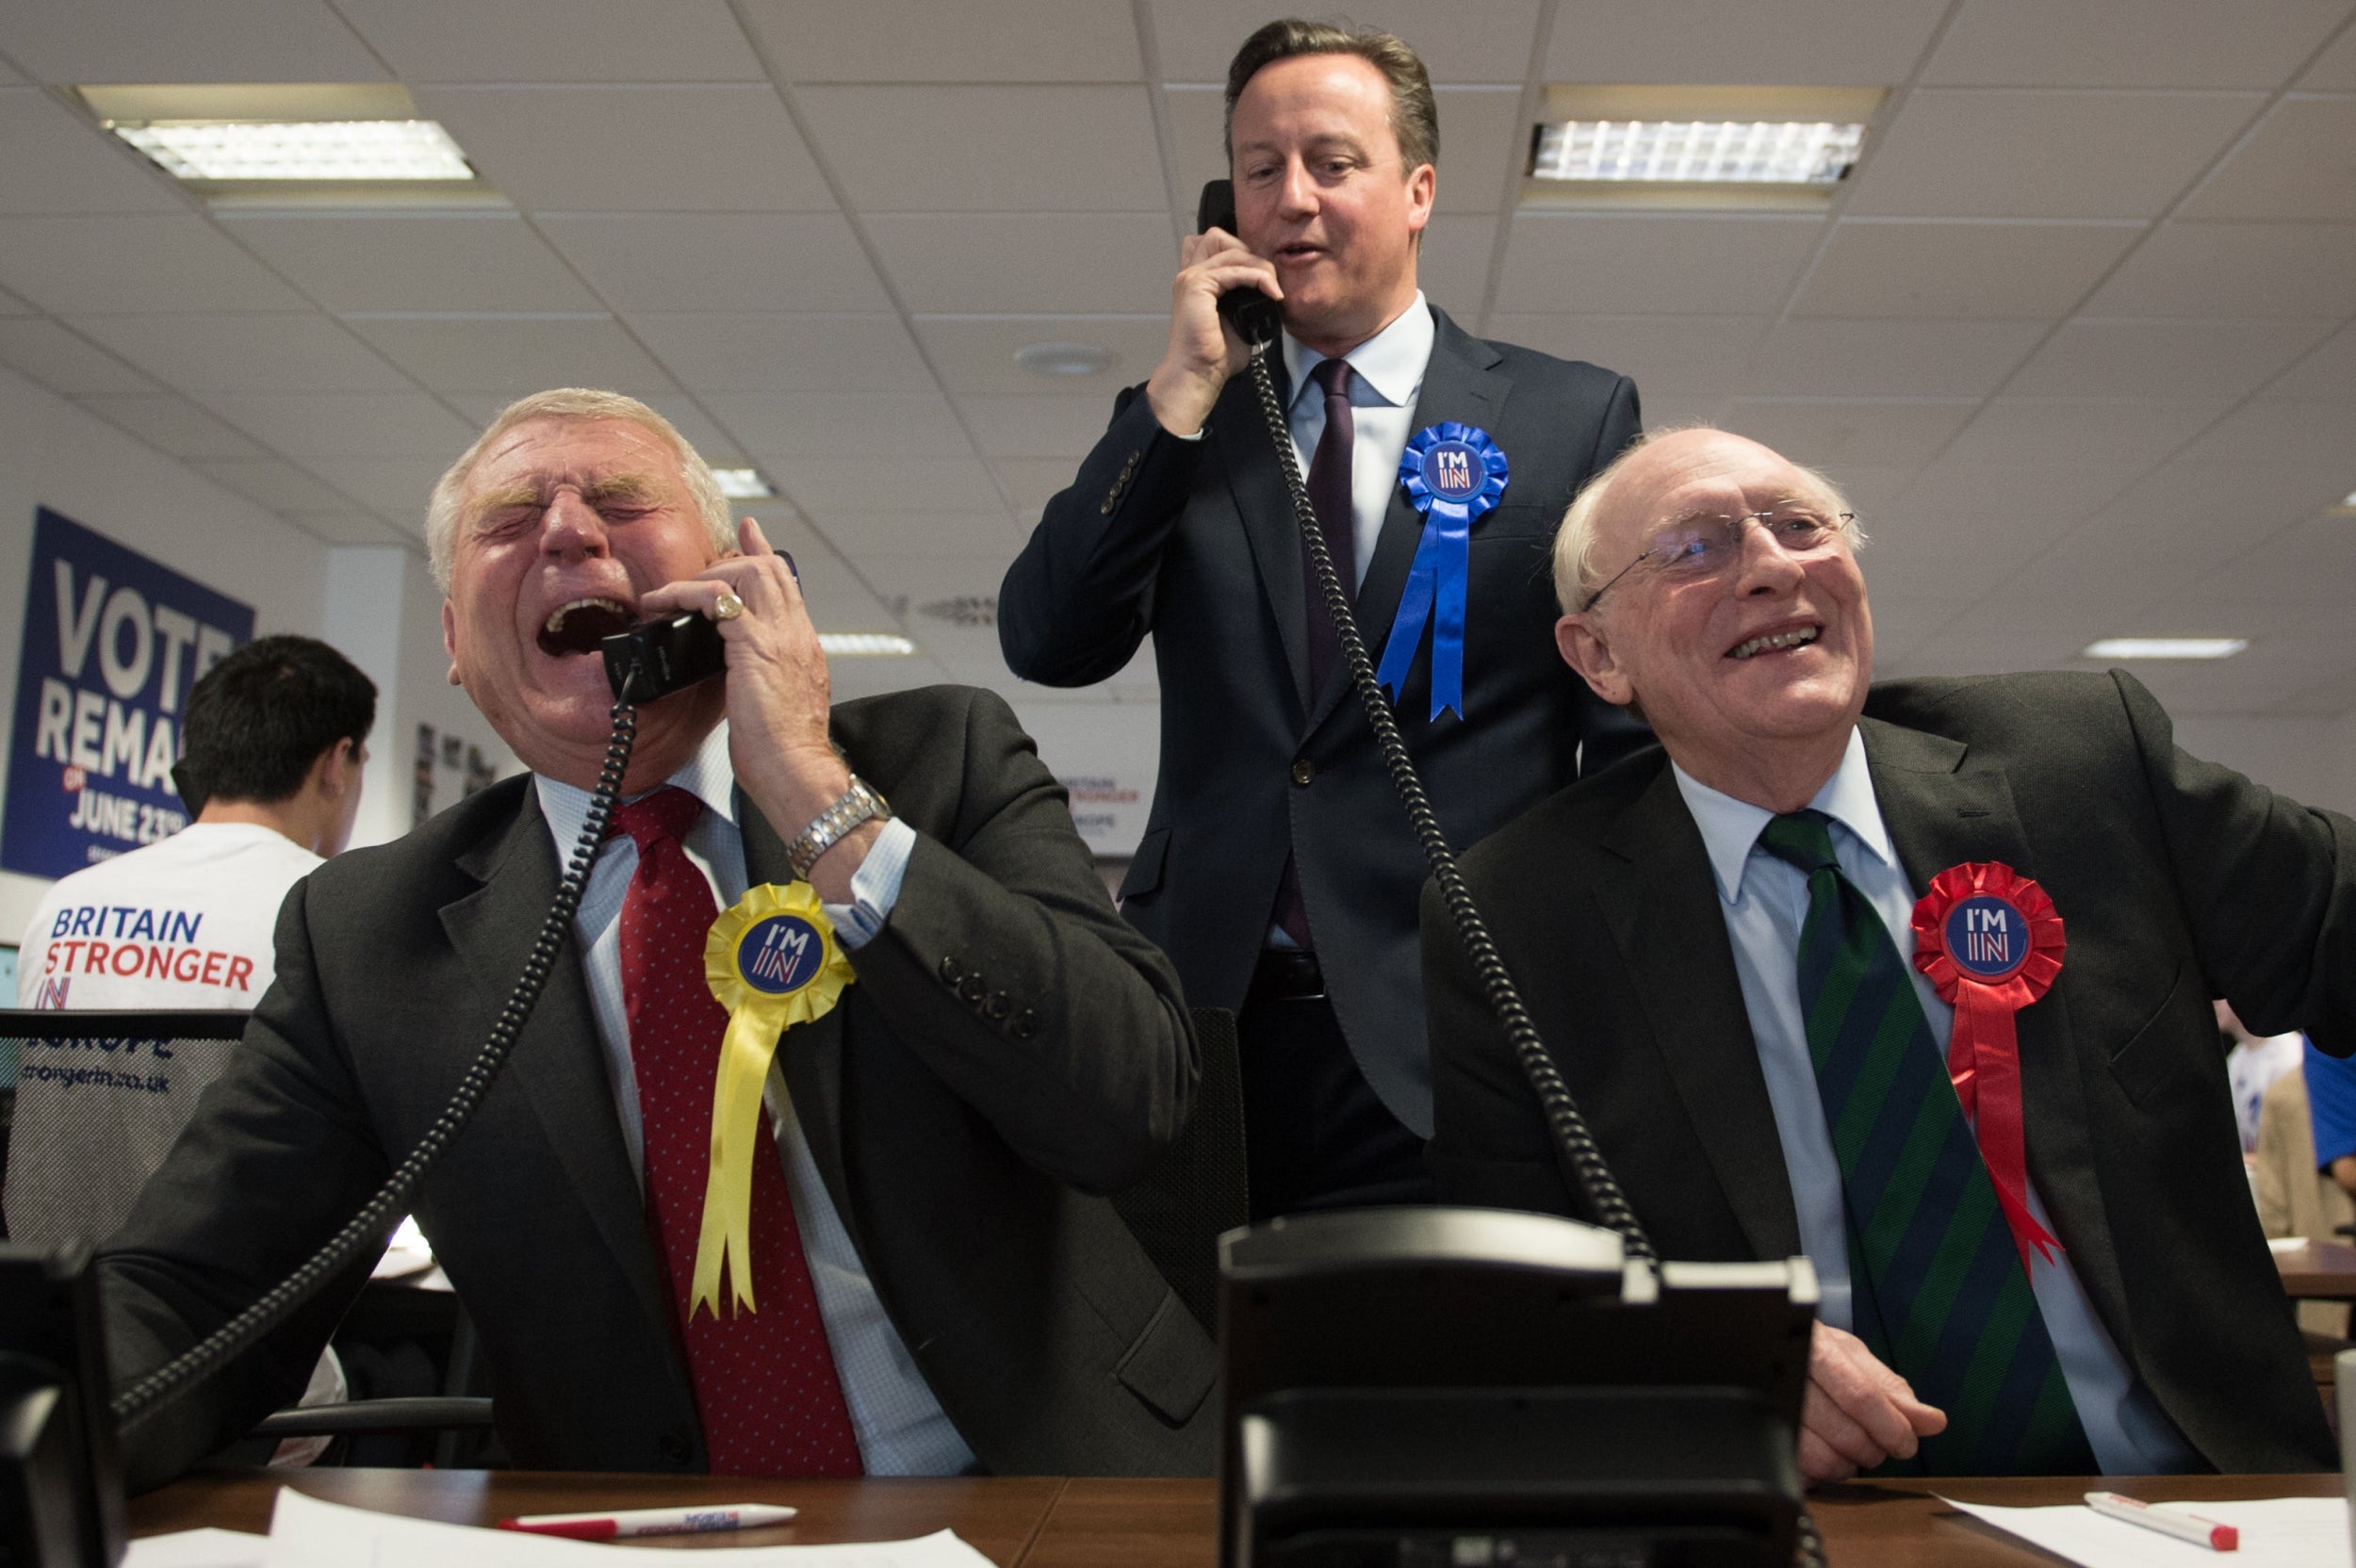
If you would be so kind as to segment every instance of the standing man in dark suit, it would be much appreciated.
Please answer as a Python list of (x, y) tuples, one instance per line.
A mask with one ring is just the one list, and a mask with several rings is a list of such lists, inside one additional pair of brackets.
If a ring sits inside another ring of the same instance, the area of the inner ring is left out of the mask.
[[(2356, 1045), (2356, 823), (2300, 806), (2174, 748), (2166, 713), (2124, 673), (1908, 680), (1870, 688), (1873, 634), (1849, 514), (1829, 483), (1742, 437), (1693, 429), (1656, 438), (1623, 459), (1575, 503), (1556, 552), (1562, 653), (1609, 701), (1641, 704), (1664, 749), (1563, 792), (1466, 856), (1464, 870), (1547, 1047), (1661, 1257), (1702, 1261), (1812, 1257), (1823, 1292), (1799, 1459), (1813, 1481), (1886, 1462), (1934, 1474), (2318, 1470), (2334, 1460), (2299, 1340), (2250, 1204), (2210, 999), (2220, 994), (2266, 1032), (2301, 1028), (2335, 1054)], [(1448, 1201), (1574, 1213), (1540, 1110), (1431, 893), (1424, 915), (1437, 1082), (1434, 1168)]]
[[(1002, 646), (1017, 675), (1062, 686), (1113, 676), (1153, 633), (1162, 695), (1161, 774), (1152, 815), (1121, 894), (1125, 915), (1173, 956), (1193, 1003), (1238, 1010), (1254, 1213), (1427, 1198), (1431, 1084), (1415, 946), (1415, 900), (1425, 865), (1340, 659), (1237, 334), (1214, 309), (1223, 291), (1254, 288), (1281, 302), (1284, 332), (1269, 361), (1312, 502), (1443, 828), (1458, 843), (1483, 836), (1579, 773), (1643, 736), (1592, 699), (1551, 653), (1544, 550), (1569, 496), (1640, 429), (1635, 386), (1605, 370), (1467, 336), (1418, 291), (1416, 259), (1434, 195), (1437, 112), (1424, 66), (1400, 39), (1321, 24), (1281, 20), (1247, 40), (1228, 75), (1228, 140), (1239, 235), (1212, 229), (1184, 243), (1167, 354), (1144, 384), (1121, 394), (1110, 427), (1007, 574), (999, 602)], [(1472, 428), (1510, 470), (1501, 496), (1469, 526), (1462, 629), (1429, 630), (1418, 562), (1446, 557), (1400, 476), (1402, 454), (1451, 421)]]
[[(697, 611), (719, 624), (728, 674), (643, 706), (624, 792), (554, 972), (502, 1077), (417, 1195), (416, 1215), (479, 1328), (503, 1439), (522, 1466), (756, 1474), (1202, 1473), (1212, 1448), (1213, 1348), (1099, 1194), (1142, 1175), (1185, 1121), (1199, 1069), (1170, 965), (1114, 913), (1055, 785), (999, 699), (941, 687), (829, 707), (826, 667), (792, 569), (748, 520), (734, 533), (710, 469), (658, 414), (616, 394), (561, 390), (513, 404), (437, 485), (429, 526), (453, 677), (533, 773), (483, 791), (400, 841), (336, 860), (292, 893), (278, 924), (278, 972), (236, 1058), (102, 1257), (114, 1366), (136, 1378), (218, 1326), (330, 1236), (435, 1120), (519, 973), (585, 816), (610, 728), (598, 639), (653, 614)], [(789, 1027), (745, 1110), (744, 1251), (710, 1252), (702, 1228), (726, 1011), (707, 979), (706, 935), (767, 897), (809, 898), (835, 933), (786, 969), (723, 939), (745, 974), (789, 982), (835, 943), (847, 960), (831, 1010)], [(288, 1397), (361, 1281), (343, 1280), (257, 1350), (129, 1436), (135, 1483), (165, 1480)]]

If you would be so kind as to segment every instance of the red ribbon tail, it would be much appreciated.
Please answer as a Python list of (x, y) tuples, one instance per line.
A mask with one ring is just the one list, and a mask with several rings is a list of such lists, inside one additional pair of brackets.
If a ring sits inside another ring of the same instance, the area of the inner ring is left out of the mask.
[(1950, 1064), (1970, 1052), (1977, 1113), (1975, 1119), (1977, 1142), (2001, 1210), (2021, 1253), (2024, 1270), (2030, 1269), (2032, 1248), (2050, 1264), (2061, 1244), (2035, 1217), (2026, 1204), (2025, 1134), (2023, 1102), (2014, 1012), (2026, 999), (2014, 994), (2011, 986), (1988, 987), (1966, 981), (1959, 987), (1951, 1039)]
[(2019, 1250), (2024, 1272), (2034, 1274), (2032, 1249), (2049, 1265), (2053, 1264), (2056, 1255), (2064, 1250), (2058, 1239), (2038, 1223), (2021, 1195), (1997, 1183), (1995, 1189), (1998, 1203)]

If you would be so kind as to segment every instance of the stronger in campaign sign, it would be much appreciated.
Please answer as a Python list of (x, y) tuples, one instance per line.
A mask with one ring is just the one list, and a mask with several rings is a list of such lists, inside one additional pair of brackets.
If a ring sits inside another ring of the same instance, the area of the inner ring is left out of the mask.
[(186, 701), (195, 678), (253, 634), (254, 611), (45, 508), (37, 510), (0, 838), (0, 869), (53, 879), (169, 835), (186, 824), (187, 814), (171, 778)]

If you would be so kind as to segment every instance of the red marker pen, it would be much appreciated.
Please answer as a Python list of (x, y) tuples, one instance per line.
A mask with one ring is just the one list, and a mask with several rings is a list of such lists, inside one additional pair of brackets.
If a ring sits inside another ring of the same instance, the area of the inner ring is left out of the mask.
[(792, 1507), (742, 1503), (692, 1508), (637, 1510), (597, 1514), (553, 1514), (526, 1516), (499, 1520), (498, 1528), (586, 1540), (604, 1540), (661, 1535), (759, 1528), (782, 1524), (794, 1518), (797, 1511)]

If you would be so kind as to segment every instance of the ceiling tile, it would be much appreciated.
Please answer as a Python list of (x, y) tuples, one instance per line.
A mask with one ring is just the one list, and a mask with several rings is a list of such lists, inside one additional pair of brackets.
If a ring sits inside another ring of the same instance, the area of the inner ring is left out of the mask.
[(415, 544), (416, 536), (399, 530), (369, 512), (349, 511), (289, 511), (279, 514), (287, 523), (328, 544), (337, 546), (376, 546)]
[(1067, 457), (1007, 457), (991, 459), (990, 466), (1005, 488), (1018, 515), (1033, 516), (1054, 497), (1073, 485), (1076, 476), (1076, 462)]
[(1020, 549), (1028, 531), (1018, 531), (1002, 511), (976, 511), (970, 506), (918, 513), (826, 509), (818, 513), (817, 525), (833, 547), (856, 563), (876, 556), (969, 557), (990, 556)]
[(1418, 280), (1429, 301), (1463, 322), (1476, 321), (1483, 305), (1498, 219), (1488, 214), (1435, 215), (1428, 224), (1417, 261)]
[(89, 394), (146, 392), (155, 389), (150, 381), (108, 352), (56, 321), (40, 318), (0, 318), (0, 362), (53, 391), (68, 397)]
[(163, 174), (111, 136), (59, 105), (38, 88), (0, 90), (0, 144), (8, 148), (8, 157), (0, 162), (0, 213), (185, 212), (189, 204)]
[(2109, 511), (2125, 529), (2180, 526), (2188, 535), (2223, 540), (2229, 549), (2245, 549), (2288, 526), (2314, 516), (2340, 499), (2356, 482), (2350, 477), (2348, 454), (2335, 452), (2302, 465), (2251, 462), (2173, 462), (2151, 472), (2123, 494)]
[(0, 317), (32, 315), (40, 314), (37, 308), (14, 295), (0, 289)]
[(522, 209), (590, 211), (826, 211), (835, 202), (773, 88), (762, 85), (449, 87), (419, 91), (419, 108), (443, 122), (484, 177)]
[(2313, 91), (2356, 91), (2356, 26), (2344, 29), (2296, 85), (2302, 90)]
[(1851, 214), (2079, 219), (2152, 217), (2165, 210), (2224, 149), (2265, 102), (2260, 94), (2026, 91), (1926, 90), (1911, 95), (1868, 155), (1844, 209)]
[[(1162, 314), (1129, 318), (1069, 317), (916, 318), (912, 325), (947, 390), (956, 395), (1093, 396), (1108, 420), (1114, 393), (1146, 379), (1167, 349), (1169, 323), (1166, 303)], [(1049, 342), (1080, 343), (1109, 351), (1114, 360), (1105, 369), (1089, 375), (1046, 376), (1023, 368), (1014, 356), (1023, 347)]]
[(856, 311), (886, 308), (888, 301), (844, 220), (838, 215), (697, 214), (690, 220), (637, 215), (546, 216), (537, 220), (543, 231), (616, 310), (727, 311)]
[(2356, 323), (2342, 330), (2264, 389), (2265, 398), (2331, 399), (2356, 400)]
[(2216, 321), (2080, 318), (2065, 323), (2007, 384), (2008, 393), (2037, 396), (2121, 397), (2157, 393), (2236, 399), (2247, 395), (2318, 341), (2331, 327), (2329, 321), (2290, 319)]
[(349, 509), (349, 502), (326, 484), (284, 461), (262, 459), (191, 459), (187, 466), (270, 512), (299, 511), (330, 512)]
[(2048, 537), (2101, 510), (2144, 472), (2144, 465), (2082, 462), (2012, 465), (1977, 460), (1958, 450), (1960, 441), (1939, 459), (1925, 466), (1887, 514), (1916, 523), (1937, 522), (1944, 526), (2033, 525)]
[(428, 388), (436, 391), (504, 392), (515, 396), (550, 387), (660, 387), (670, 379), (621, 327), (609, 318), (545, 319), (393, 319), (375, 318), (352, 320), (350, 327)]
[[(608, 388), (646, 402), (673, 425), (688, 444), (714, 467), (744, 466), (749, 460), (733, 440), (685, 394), (675, 388), (625, 387)], [(458, 390), (443, 394), (443, 400), (455, 408), (479, 434), (517, 397), (512, 392)], [(450, 455), (453, 461), (461, 449), (453, 448)]]
[(1744, 364), (1773, 318), (1765, 316), (1619, 316), (1563, 314), (1493, 314), (1483, 335), (1568, 359), (1587, 361), (1635, 379), (1649, 412), (1655, 392), (1698, 390), (1726, 397), (1741, 389)]
[(803, 89), (796, 97), (819, 149), (853, 206), (863, 212), (1055, 211), (1165, 211), (1168, 201), (1147, 90), (1141, 85), (935, 86), (830, 86)]
[(2341, 317), (2356, 311), (2356, 224), (2167, 223), (2157, 229), (2086, 304), (2086, 314), (2105, 316), (2234, 317)]
[[(1392, 31), (1418, 50), (1434, 83), (1521, 82), (1528, 74), (1539, 8), (1538, 0), (1377, 0), (1350, 8), (1350, 20), (1363, 26)], [(1270, 18), (1265, 0), (1150, 0), (1147, 8), (1158, 41), (1160, 71), (1165, 81), (1225, 82), (1230, 62), (1245, 41)]]
[(461, 439), (441, 455), (392, 457), (344, 456), (306, 459), (306, 465), (346, 496), (406, 531), (422, 535), (423, 520), (432, 490), (449, 465), (458, 457), (468, 442)]
[(1925, 461), (1943, 447), (1979, 405), (1972, 400), (1822, 400), (1749, 398), (1733, 400), (1725, 409), (1725, 427), (1758, 440), (1795, 462), (1815, 466), (1836, 466), (1846, 462), (1887, 466)]
[(913, 313), (1167, 313), (1177, 251), (1167, 213), (875, 214), (865, 225), (907, 308)]
[(865, 0), (852, 7), (821, 0), (747, 0), (742, 10), (785, 80), (819, 82), (1136, 81), (1143, 75), (1134, 15), (1129, 6), (1102, 0), (1023, 0), (1019, 8), (1001, 2), (940, 5), (937, 0)]
[[(1529, 147), (1529, 128), (1522, 123), (1520, 88), (1462, 86), (1435, 88), (1442, 152), (1437, 163), (1436, 204), (1438, 212), (1495, 212), (1518, 192), (1520, 173)], [(1230, 175), (1223, 142), (1224, 89), (1209, 85), (1174, 85), (1160, 90), (1170, 123), (1180, 193), (1189, 202), (1204, 181)]]
[(2097, 224), (1847, 220), (1840, 223), (1792, 305), (1795, 314), (1806, 316), (2052, 318), (2067, 314), (2145, 231), (2139, 223)]
[(2020, 560), (2038, 549), (2050, 531), (2032, 522), (2004, 522), (1968, 529), (1905, 516), (1903, 507), (1895, 514), (1880, 519), (1860, 560), (1871, 592), (1877, 595), (1886, 589), (1899, 599), (1926, 600), (1942, 596), (1954, 605), (1966, 605), (2010, 577)]
[(75, 326), (172, 386), (191, 393), (221, 392), (413, 391), (410, 380), (335, 322), (314, 313), (74, 318)]
[(1556, 14), (1545, 72), (1546, 81), (1562, 83), (1786, 83), (1892, 84), (1908, 78), (1946, 8), (1946, 0), (1781, 0), (1774, 6), (1725, 4), (1717, 0), (1658, 0), (1637, 7), (1612, 0), (1562, 0)]
[(2253, 133), (2179, 210), (2185, 220), (2342, 220), (2356, 219), (2356, 97), (2291, 99), (2279, 103)]
[(1777, 326), (1753, 354), (1743, 388), (1762, 394), (1861, 397), (1979, 397), (1992, 392), (2049, 328), (2044, 322), (1844, 319), (1792, 318)]
[[(703, 400), (708, 407), (769, 470), (771, 479), (791, 491), (802, 466), (837, 466), (834, 458), (972, 458), (973, 449), (947, 400), (936, 394), (712, 393)], [(850, 468), (879, 466), (851, 463)]]
[(957, 404), (979, 449), (985, 457), (1051, 457), (1063, 459), (1076, 467), (1076, 460), (1086, 455), (1105, 433), (1109, 407), (1101, 397), (1003, 396), (960, 398)]
[(1916, 466), (1890, 466), (1851, 461), (1842, 461), (1818, 466), (1836, 484), (1870, 531), (1882, 517), (1893, 514), (1905, 490), (1914, 482), (1920, 470)]
[(1505, 312), (1553, 312), (1569, 308), (1609, 314), (1673, 313), (1755, 314), (1776, 310), (1824, 229), (1819, 218), (1523, 213), (1513, 220), (1495, 309)]
[(200, 400), (214, 412), (282, 455), (305, 459), (317, 457), (438, 455), (446, 462), (465, 448), (476, 433), (466, 422), (430, 396), (414, 393), (218, 394)]
[(907, 392), (934, 389), (934, 382), (906, 328), (895, 316), (881, 314), (799, 315), (635, 313), (627, 318), (629, 326), (680, 381), (700, 392), (775, 391)]
[(952, 624), (924, 612), (924, 605), (958, 596), (996, 596), (1008, 566), (1023, 544), (1008, 531), (994, 550), (977, 550), (973, 553), (862, 553), (853, 558), (857, 568), (887, 597), (906, 596), (909, 601), (908, 625), (921, 629), (943, 629)]
[(340, 0), (343, 13), (408, 82), (673, 82), (760, 80), (761, 66), (724, 0), (669, 0), (656, 7), (630, 0), (566, 0), (557, 11), (534, 0)]
[(2183, 455), (2189, 463), (2269, 464), (2295, 470), (2339, 462), (2348, 478), (2348, 487), (2356, 490), (2356, 400), (2270, 400), (2249, 402), (2225, 418)]
[(980, 458), (940, 457), (902, 459), (888, 463), (857, 465), (810, 463), (797, 466), (783, 488), (801, 508), (824, 524), (833, 512), (872, 509), (881, 512), (940, 511), (965, 514), (998, 504), (1000, 493)]
[(209, 0), (203, 6), (155, 6), (144, 0), (79, 0), (74, 5), (14, 5), (0, 10), (0, 47), (36, 79), (51, 83), (370, 82), (387, 79), (384, 66), (323, 0)]
[(141, 311), (301, 310), (308, 305), (302, 296), (196, 216), (55, 217), (10, 223), (8, 244), (0, 249), (0, 282), (54, 314)]
[(2007, 397), (1991, 400), (1956, 439), (1948, 454), (1955, 461), (1990, 468), (2078, 463), (2093, 466), (2144, 466), (2158, 462), (2216, 419), (2230, 405), (2223, 400), (2114, 400)]
[(2043, 0), (1967, 0), (1922, 75), (1925, 82), (1944, 85), (2162, 88), (2275, 88), (2349, 11), (2345, 0), (2238, 0), (2227, 7), (2201, 0), (2120, 0), (2056, 5)]
[(595, 309), (597, 302), (531, 228), (511, 214), (340, 213), (259, 216), (224, 215), (221, 225), (333, 311), (555, 311)]
[(269, 455), (251, 440), (183, 397), (169, 392), (92, 396), (76, 400), (79, 404), (175, 459), (256, 457)]

